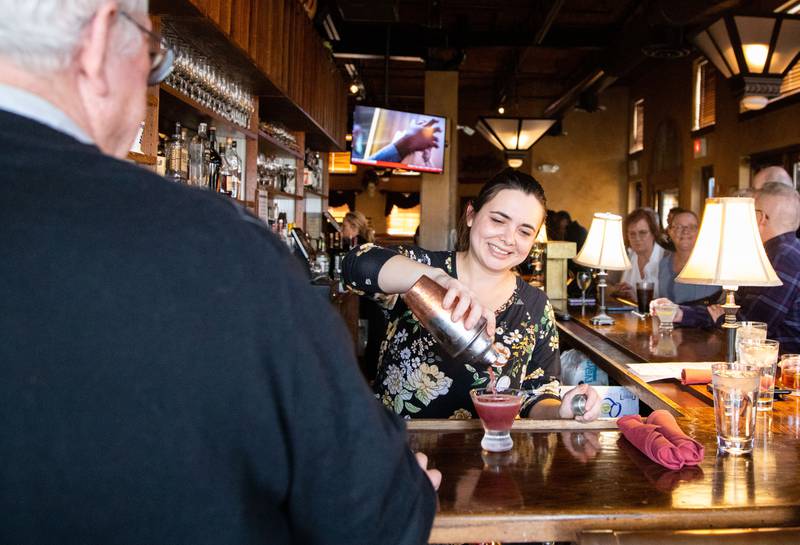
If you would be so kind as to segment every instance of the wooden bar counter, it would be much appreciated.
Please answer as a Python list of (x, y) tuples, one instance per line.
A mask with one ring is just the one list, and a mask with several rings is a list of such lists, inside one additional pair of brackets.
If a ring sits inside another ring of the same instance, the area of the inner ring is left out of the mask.
[[(587, 351), (618, 383), (636, 389), (645, 405), (673, 411), (683, 429), (706, 447), (703, 464), (672, 472), (649, 460), (622, 437), (613, 419), (584, 425), (571, 421), (517, 421), (513, 431), (514, 449), (504, 454), (483, 453), (479, 444), (483, 433), (479, 421), (408, 421), (411, 448), (427, 453), (431, 465), (444, 474), (439, 494), (439, 509), (430, 539), (430, 543), (581, 541), (581, 532), (600, 530), (633, 531), (659, 531), (772, 528), (800, 527), (800, 402), (800, 398), (789, 396), (775, 403), (773, 413), (759, 414), (756, 449), (748, 456), (717, 455), (712, 405), (703, 388), (674, 387), (675, 391), (644, 383), (625, 367), (632, 362), (661, 361), (718, 361), (724, 359), (724, 338), (720, 332), (676, 329), (671, 336), (675, 346), (666, 356), (658, 353), (659, 332), (654, 333), (649, 319), (641, 320), (630, 314), (615, 315), (618, 324), (597, 329), (588, 322), (594, 310), (581, 317), (580, 309), (572, 313), (573, 320), (558, 322), (563, 344)], [(738, 531), (715, 537), (715, 544), (743, 537)]]
[(562, 349), (577, 348), (585, 353), (617, 383), (630, 389), (638, 394), (641, 401), (651, 408), (668, 410), (677, 416), (683, 414), (686, 408), (711, 407), (712, 401), (704, 387), (685, 387), (675, 380), (651, 384), (646, 383), (628, 369), (630, 364), (665, 362), (708, 362), (725, 360), (725, 337), (722, 331), (716, 329), (676, 328), (670, 333), (659, 332), (656, 320), (652, 317), (640, 318), (630, 312), (612, 314), (617, 323), (609, 326), (596, 326), (591, 324), (591, 317), (596, 313), (594, 308), (571, 307), (567, 309), (556, 300), (553, 306), (559, 311), (565, 311), (570, 315), (570, 320), (558, 320), (558, 327)]

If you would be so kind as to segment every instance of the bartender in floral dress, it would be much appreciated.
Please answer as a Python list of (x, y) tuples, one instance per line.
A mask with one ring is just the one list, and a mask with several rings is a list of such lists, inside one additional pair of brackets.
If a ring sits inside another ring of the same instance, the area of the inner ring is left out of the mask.
[[(470, 418), (476, 415), (468, 391), (489, 385), (489, 369), (451, 358), (438, 348), (436, 340), (421, 325), (398, 295), (404, 293), (424, 274), (447, 289), (443, 304), (454, 321), (463, 320), (466, 328), (472, 328), (483, 316), (487, 321), (487, 331), (508, 356), (508, 363), (499, 370), (495, 368), (498, 389), (521, 388), (527, 392), (521, 411), (522, 416), (536, 418), (574, 418), (580, 421), (594, 420), (600, 412), (600, 401), (596, 392), (587, 385), (580, 385), (565, 394), (563, 400), (559, 396), (560, 365), (557, 332), (551, 306), (544, 292), (525, 283), (512, 269), (527, 257), (545, 217), (545, 198), (543, 188), (533, 177), (508, 168), (486, 183), (473, 203), (468, 206), (460, 227), (458, 251), (430, 251), (415, 247), (384, 248), (367, 243), (352, 250), (344, 261), (344, 274), (347, 285), (355, 291), (374, 294), (386, 304), (389, 324), (381, 347), (374, 389), (378, 398), (395, 413), (408, 418)], [(570, 400), (577, 394), (588, 395), (584, 415), (574, 415)]]

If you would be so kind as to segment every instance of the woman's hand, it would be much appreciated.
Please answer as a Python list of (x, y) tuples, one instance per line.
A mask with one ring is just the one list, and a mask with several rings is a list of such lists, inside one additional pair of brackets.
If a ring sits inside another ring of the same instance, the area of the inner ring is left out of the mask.
[[(656, 305), (668, 303), (673, 303), (667, 298), (658, 298), (650, 301), (650, 314), (653, 316), (657, 316), (655, 309)], [(677, 307), (676, 313), (672, 321), (676, 323), (682, 322), (683, 312), (679, 305)]]
[(632, 300), (636, 300), (636, 294), (633, 288), (629, 283), (621, 282), (612, 286), (611, 287), (611, 296), (617, 296)]
[[(569, 391), (562, 397), (561, 406), (559, 410), (559, 417), (563, 419), (574, 419), (580, 422), (589, 422), (597, 419), (600, 413), (601, 405), (601, 401), (599, 396), (595, 390), (586, 384), (581, 384)], [(586, 395), (585, 414), (578, 416), (575, 415), (572, 408), (572, 399), (578, 395)]]
[(494, 312), (481, 304), (473, 291), (458, 280), (441, 271), (432, 278), (447, 291), (443, 299), (443, 309), (451, 310), (451, 318), (454, 323), (463, 320), (465, 329), (470, 329), (476, 325), (482, 316), (486, 321), (486, 331), (489, 337), (493, 339), (495, 332), (495, 317)]

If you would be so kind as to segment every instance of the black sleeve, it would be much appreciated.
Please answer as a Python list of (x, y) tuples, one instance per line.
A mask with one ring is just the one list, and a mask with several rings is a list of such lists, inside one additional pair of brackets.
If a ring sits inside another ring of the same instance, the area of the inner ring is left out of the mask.
[[(298, 543), (314, 544), (375, 543), (421, 544), (427, 542), (435, 511), (436, 495), (425, 473), (421, 470), (408, 446), (404, 423), (384, 409), (374, 397), (360, 373), (347, 330), (332, 306), (310, 290), (289, 255), (281, 251), (283, 263), (272, 264), (283, 273), (277, 276), (278, 284), (270, 287), (273, 304), (270, 311), (277, 326), (269, 338), (280, 347), (279, 358), (268, 365), (267, 370), (278, 386), (271, 393), (280, 408), (290, 473), (286, 509)], [(276, 471), (271, 467), (263, 467), (261, 471)]]
[(410, 246), (398, 246), (394, 248), (381, 247), (368, 242), (350, 250), (344, 259), (342, 272), (345, 283), (350, 290), (363, 294), (381, 293), (378, 286), (378, 277), (381, 269), (388, 260), (395, 256), (400, 255), (426, 265), (442, 268), (446, 252), (430, 252), (418, 247)]

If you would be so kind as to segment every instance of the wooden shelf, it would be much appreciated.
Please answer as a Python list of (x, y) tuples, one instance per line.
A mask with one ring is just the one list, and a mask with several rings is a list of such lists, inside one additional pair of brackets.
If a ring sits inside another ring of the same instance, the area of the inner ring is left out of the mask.
[(151, 156), (136, 152), (129, 152), (127, 156), (129, 160), (130, 160), (138, 164), (151, 166), (157, 163), (157, 156)]
[[(225, 119), (219, 114), (162, 82), (160, 86), (161, 91), (160, 112), (160, 119), (172, 123), (179, 121), (189, 128), (196, 129), (200, 122), (212, 121), (217, 130), (218, 137), (225, 137), (238, 135), (253, 139), (258, 137), (257, 133), (251, 130), (243, 128)], [(172, 133), (167, 130), (167, 134)]]
[(303, 153), (288, 146), (277, 139), (271, 136), (262, 130), (258, 129), (259, 145), (261, 148), (262, 144), (265, 148), (279, 156), (296, 158), (297, 159), (304, 159)]
[(323, 198), (328, 198), (328, 195), (318, 191), (306, 188), (304, 188), (304, 193), (314, 195)]
[(274, 197), (287, 198), (297, 200), (302, 200), (304, 196), (273, 189), (266, 189), (268, 195)]

